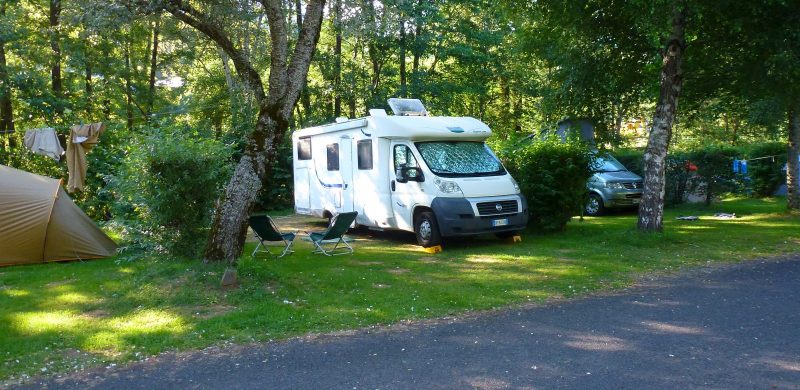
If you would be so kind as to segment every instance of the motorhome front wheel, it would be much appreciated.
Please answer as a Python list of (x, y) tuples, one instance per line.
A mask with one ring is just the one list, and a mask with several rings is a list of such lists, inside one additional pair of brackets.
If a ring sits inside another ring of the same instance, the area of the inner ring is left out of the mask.
[(415, 232), (419, 246), (428, 247), (436, 246), (441, 244), (441, 237), (437, 222), (434, 214), (428, 210), (419, 214), (415, 222)]

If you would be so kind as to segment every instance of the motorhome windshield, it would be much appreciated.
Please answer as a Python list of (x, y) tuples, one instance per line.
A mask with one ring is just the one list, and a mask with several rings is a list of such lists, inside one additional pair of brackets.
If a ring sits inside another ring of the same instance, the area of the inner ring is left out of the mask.
[(618, 161), (614, 157), (607, 155), (608, 156), (599, 157), (599, 155), (596, 159), (597, 170), (600, 172), (611, 172), (626, 171), (627, 169)]
[(438, 176), (449, 177), (482, 176), (504, 175), (506, 172), (499, 160), (483, 142), (462, 142), (452, 141), (450, 142), (420, 142), (416, 143), (418, 151), (432, 172)]

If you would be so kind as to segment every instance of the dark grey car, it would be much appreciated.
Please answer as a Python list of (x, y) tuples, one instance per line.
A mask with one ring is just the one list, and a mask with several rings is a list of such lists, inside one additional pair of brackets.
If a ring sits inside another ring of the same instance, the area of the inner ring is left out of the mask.
[(584, 210), (586, 215), (594, 216), (602, 214), (606, 209), (615, 208), (638, 207), (642, 196), (643, 181), (640, 176), (630, 171), (612, 156), (607, 154), (596, 158), (596, 172), (587, 183), (589, 194)]

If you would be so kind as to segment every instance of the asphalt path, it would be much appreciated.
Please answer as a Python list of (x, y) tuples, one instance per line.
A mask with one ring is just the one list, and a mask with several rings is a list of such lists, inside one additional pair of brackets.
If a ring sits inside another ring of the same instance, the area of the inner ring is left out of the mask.
[(106, 368), (28, 385), (32, 388), (174, 389), (179, 388), (240, 389), (502, 389), (507, 388), (530, 389), (574, 388), (585, 389), (699, 388), (704, 389), (800, 389), (800, 255), (778, 261), (759, 261), (730, 266), (693, 270), (641, 282), (638, 286), (613, 294), (473, 315), (458, 319), (446, 319), (254, 345), (211, 349), (192, 353), (172, 354), (122, 367)]

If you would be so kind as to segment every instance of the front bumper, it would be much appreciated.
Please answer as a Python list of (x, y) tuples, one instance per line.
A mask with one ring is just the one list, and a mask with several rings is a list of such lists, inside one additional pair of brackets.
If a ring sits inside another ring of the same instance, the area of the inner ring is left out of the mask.
[[(524, 197), (520, 195), (497, 197), (503, 200), (518, 200), (520, 206), (518, 212), (507, 214), (483, 215), (477, 215), (469, 198), (446, 198), (440, 197), (434, 198), (431, 206), (436, 217), (441, 235), (445, 237), (454, 236), (474, 235), (486, 233), (497, 233), (522, 230), (527, 226), (528, 218), (528, 210), (527, 203)], [(498, 223), (506, 223), (502, 226), (494, 226)]]
[(642, 195), (642, 189), (628, 190), (618, 190), (604, 189), (600, 191), (604, 203), (604, 207), (609, 208), (638, 207), (641, 201)]

